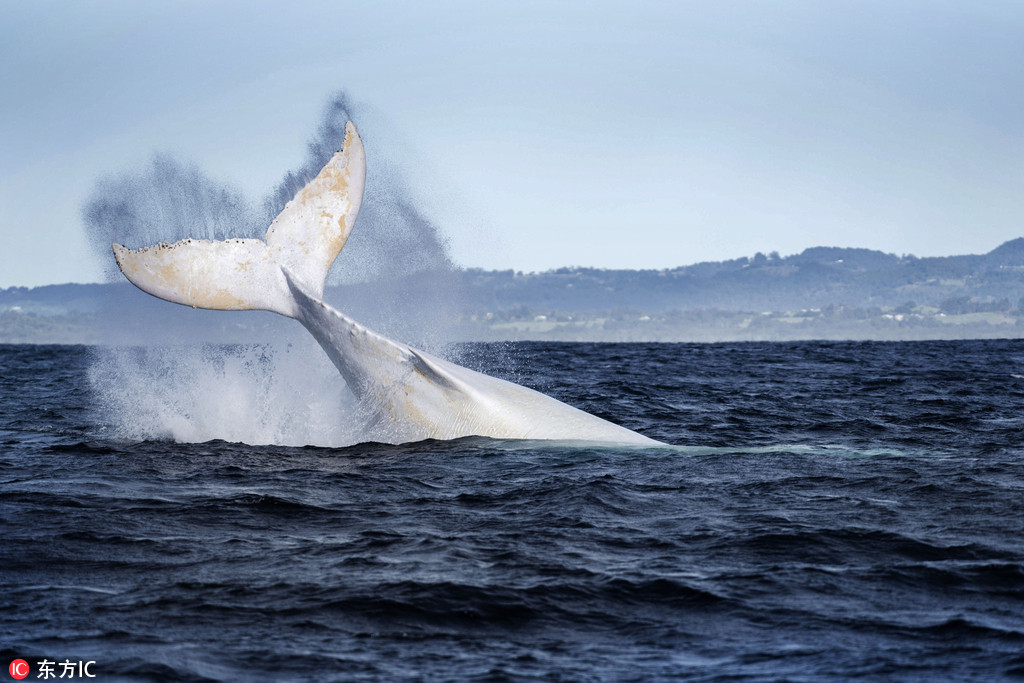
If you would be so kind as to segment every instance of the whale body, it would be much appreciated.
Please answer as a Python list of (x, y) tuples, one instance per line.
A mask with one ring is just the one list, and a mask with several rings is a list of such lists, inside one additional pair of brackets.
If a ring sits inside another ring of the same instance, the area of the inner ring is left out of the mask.
[(658, 445), (657, 441), (570, 406), (537, 391), (457, 365), (374, 332), (322, 301), (327, 273), (352, 230), (361, 203), (365, 180), (365, 151), (354, 125), (349, 121), (343, 145), (315, 178), (297, 193), (271, 225), (264, 239), (185, 240), (172, 244), (163, 243), (135, 250), (113, 244), (115, 259), (126, 278), (148, 294), (179, 304), (218, 310), (268, 310), (297, 320), (314, 336), (368, 414), (393, 443), (478, 436), (497, 438), (600, 442), (643, 446)]

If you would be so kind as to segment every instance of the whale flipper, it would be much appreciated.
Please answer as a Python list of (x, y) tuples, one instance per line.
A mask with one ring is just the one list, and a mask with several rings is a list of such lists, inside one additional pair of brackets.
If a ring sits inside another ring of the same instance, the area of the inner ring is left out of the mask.
[(321, 301), (327, 272), (349, 236), (359, 210), (365, 181), (365, 154), (357, 132), (350, 121), (342, 150), (336, 153), (320, 173), (303, 188), (272, 223), (264, 239), (190, 240), (132, 250), (116, 244), (112, 247), (121, 272), (138, 288), (162, 299), (189, 306), (223, 310), (263, 309), (296, 319), (316, 338), (355, 395), (375, 414), (374, 423), (388, 425), (388, 438), (397, 443), (433, 438), (448, 439), (477, 435), (499, 438), (597, 441), (657, 446), (656, 441), (572, 407), (533, 390), (456, 365), (373, 332)]

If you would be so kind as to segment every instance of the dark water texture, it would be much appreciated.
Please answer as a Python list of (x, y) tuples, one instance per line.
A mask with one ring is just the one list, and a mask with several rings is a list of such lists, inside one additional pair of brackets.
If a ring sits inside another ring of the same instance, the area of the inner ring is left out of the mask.
[(0, 655), (36, 660), (96, 660), (97, 680), (622, 681), (1024, 680), (1024, 342), (987, 341), (926, 343), (658, 344), (529, 344), (467, 347), (468, 362), (506, 375), (510, 358), (518, 380), (676, 446), (642, 451), (473, 439), (394, 446), (367, 444), (340, 449), (118, 441), (98, 418), (86, 378), (92, 350), (82, 347), (0, 347), (0, 580)]

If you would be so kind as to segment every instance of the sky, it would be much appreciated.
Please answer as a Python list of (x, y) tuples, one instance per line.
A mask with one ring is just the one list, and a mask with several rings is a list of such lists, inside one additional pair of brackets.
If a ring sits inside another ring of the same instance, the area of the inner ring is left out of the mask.
[(863, 247), (919, 256), (983, 253), (1024, 233), (1024, 2), (927, 0), (616, 2), (338, 2), (188, 1), (163, 3), (0, 0), (0, 287), (100, 281), (104, 275), (83, 233), (81, 209), (100, 179), (142, 167), (157, 153), (172, 154), (259, 201), (288, 170), (300, 166), (328, 98), (343, 89), (379, 127), (393, 132), (366, 156), (400, 166), (423, 209), (446, 235), (453, 259), (459, 266), (537, 271), (566, 266), (665, 268), (776, 251), (786, 256), (812, 246)]

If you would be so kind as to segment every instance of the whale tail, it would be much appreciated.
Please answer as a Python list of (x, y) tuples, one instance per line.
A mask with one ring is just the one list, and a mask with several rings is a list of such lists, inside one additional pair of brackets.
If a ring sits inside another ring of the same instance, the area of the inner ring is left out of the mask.
[(299, 191), (272, 223), (263, 239), (233, 239), (217, 241), (187, 239), (173, 244), (164, 243), (133, 250), (118, 244), (112, 245), (117, 264), (127, 279), (144, 291), (161, 299), (194, 307), (221, 310), (267, 310), (291, 317), (299, 315), (292, 288), (296, 284), (310, 295), (321, 298), (328, 271), (347, 240), (359, 210), (365, 182), (365, 153), (355, 126), (349, 121), (343, 146), (330, 160), (315, 178)]

